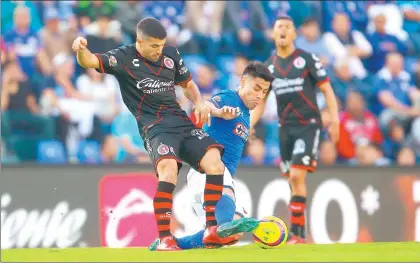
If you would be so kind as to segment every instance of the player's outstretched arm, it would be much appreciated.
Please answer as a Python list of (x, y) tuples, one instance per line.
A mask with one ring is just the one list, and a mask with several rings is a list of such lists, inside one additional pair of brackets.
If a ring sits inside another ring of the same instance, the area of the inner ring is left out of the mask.
[(74, 40), (72, 47), (73, 51), (77, 52), (77, 60), (80, 66), (84, 68), (99, 68), (100, 66), (100, 62), (98, 58), (87, 49), (87, 41), (84, 37), (79, 37)]
[(331, 124), (329, 128), (330, 139), (331, 139), (333, 143), (337, 143), (339, 138), (339, 124), (338, 107), (336, 97), (330, 82), (326, 82), (320, 85), (320, 89), (323, 93), (326, 100), (327, 107), (330, 115), (331, 117)]
[(220, 109), (218, 108), (212, 103), (208, 101), (206, 101), (205, 104), (210, 108), (211, 112), (211, 116), (219, 118), (222, 118), (226, 120), (230, 120), (235, 118), (240, 114), (240, 110), (237, 108), (228, 106), (224, 106), (221, 108)]

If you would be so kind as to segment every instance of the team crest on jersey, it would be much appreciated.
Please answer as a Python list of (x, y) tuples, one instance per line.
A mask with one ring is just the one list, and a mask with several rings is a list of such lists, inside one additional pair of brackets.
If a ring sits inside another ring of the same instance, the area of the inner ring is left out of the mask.
[(167, 145), (161, 143), (158, 148), (157, 150), (160, 155), (164, 155), (168, 154), (170, 149), (169, 148)]
[(238, 135), (239, 136), (246, 141), (248, 140), (249, 134), (249, 130), (241, 123), (237, 123), (234, 129), (234, 134)]
[(294, 61), (294, 63), (293, 61), (295, 67), (298, 69), (303, 69), (301, 68), (305, 67), (306, 63), (305, 59), (301, 57), (297, 57)]
[(115, 67), (117, 64), (117, 59), (113, 56), (111, 55), (109, 58), (109, 64), (111, 67)]
[(170, 69), (172, 69), (174, 66), (174, 62), (171, 58), (165, 57), (164, 58), (164, 62), (165, 66), (169, 68)]

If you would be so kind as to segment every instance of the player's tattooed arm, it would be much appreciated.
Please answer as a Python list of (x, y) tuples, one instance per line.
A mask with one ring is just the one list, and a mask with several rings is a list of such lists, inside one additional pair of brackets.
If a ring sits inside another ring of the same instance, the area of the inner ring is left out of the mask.
[(339, 138), (339, 123), (338, 106), (335, 94), (331, 85), (330, 82), (323, 82), (319, 87), (320, 89), (323, 93), (326, 100), (327, 107), (330, 115), (331, 117), (331, 123), (329, 128), (329, 132), (330, 138), (331, 139), (333, 143), (337, 143)]
[(80, 66), (84, 68), (99, 68), (100, 66), (100, 62), (97, 56), (96, 56), (90, 52), (87, 48), (87, 41), (84, 37), (79, 37), (74, 40), (72, 47), (73, 51), (77, 52), (77, 60)]
[(204, 102), (202, 98), (199, 90), (197, 86), (193, 80), (190, 80), (180, 84), (179, 85), (183, 88), (184, 94), (194, 105), (194, 112), (197, 123), (209, 123), (210, 117), (210, 109)]

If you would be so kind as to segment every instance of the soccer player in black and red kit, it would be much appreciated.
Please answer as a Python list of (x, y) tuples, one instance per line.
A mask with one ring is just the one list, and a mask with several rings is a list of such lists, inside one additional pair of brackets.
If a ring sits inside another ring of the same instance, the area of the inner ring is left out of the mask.
[[(306, 178), (307, 172), (314, 172), (317, 164), (317, 153), (322, 122), (316, 99), (316, 90), (317, 86), (323, 92), (331, 119), (329, 130), (330, 139), (335, 143), (339, 140), (339, 122), (337, 102), (326, 72), (316, 55), (295, 48), (294, 43), (296, 36), (296, 28), (290, 17), (282, 16), (276, 20), (273, 30), (273, 37), (275, 41), (276, 51), (265, 63), (276, 79), (272, 82), (272, 90), (276, 95), (280, 129), (279, 138), (280, 142), (281, 166), (282, 173), (288, 177), (292, 194), (289, 206), (290, 218), (291, 223), (289, 244), (306, 243), (305, 224), (305, 212), (307, 195), (306, 190)], [(251, 115), (251, 127), (255, 126), (264, 112), (265, 103), (262, 103)]]
[(224, 148), (210, 137), (201, 129), (196, 128), (184, 110), (182, 110), (176, 99), (175, 90), (176, 85), (181, 86), (186, 97), (193, 102), (196, 119), (202, 123), (206, 123), (210, 115), (210, 109), (204, 102), (196, 85), (192, 79), (190, 72), (184, 63), (176, 47), (166, 45), (166, 30), (160, 22), (153, 18), (145, 18), (137, 24), (137, 38), (134, 44), (123, 46), (102, 54), (92, 54), (87, 48), (87, 41), (81, 36), (74, 41), (72, 48), (77, 54), (78, 63), (85, 68), (94, 68), (100, 72), (114, 75), (119, 83), (123, 101), (137, 120), (140, 134), (145, 142), (145, 147), (154, 165), (159, 181), (153, 203), (160, 241), (157, 250), (162, 251), (180, 250), (175, 241), (170, 231), (170, 220), (172, 211), (173, 195), (178, 173), (183, 161), (187, 163), (192, 167), (206, 174), (206, 181), (204, 193), (204, 202), (206, 214), (206, 229), (203, 239), (203, 243), (206, 247), (211, 248), (232, 241), (228, 238), (222, 238), (216, 235), (217, 224), (215, 216), (215, 207), (222, 194), (223, 184), (224, 165), (220, 159)]

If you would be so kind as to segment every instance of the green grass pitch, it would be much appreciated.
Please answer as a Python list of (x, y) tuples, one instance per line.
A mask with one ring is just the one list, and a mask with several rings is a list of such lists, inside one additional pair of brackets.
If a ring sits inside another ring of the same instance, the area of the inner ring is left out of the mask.
[(343, 261), (364, 262), (368, 261), (395, 262), (420, 262), (420, 243), (412, 242), (404, 243), (370, 243), (348, 244), (316, 245), (312, 244), (304, 245), (286, 245), (276, 249), (262, 249), (252, 244), (240, 247), (232, 247), (212, 250), (200, 249), (176, 252), (151, 252), (144, 248), (126, 248), (122, 249), (102, 248), (82, 248), (60, 249), (20, 249), (2, 250), (1, 261), (6, 262), (18, 261), (23, 262), (37, 261), (40, 262), (64, 262), (68, 261), (103, 262), (120, 262), (124, 261), (137, 262), (145, 261), (152, 262), (225, 262), (233, 261), (248, 262), (279, 262), (283, 261), (296, 262), (321, 262), (332, 261), (336, 262)]

